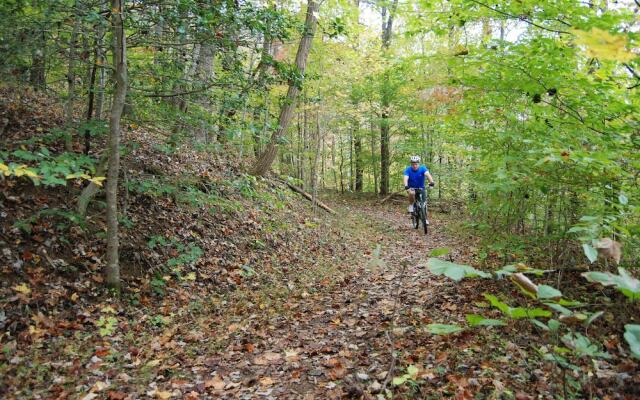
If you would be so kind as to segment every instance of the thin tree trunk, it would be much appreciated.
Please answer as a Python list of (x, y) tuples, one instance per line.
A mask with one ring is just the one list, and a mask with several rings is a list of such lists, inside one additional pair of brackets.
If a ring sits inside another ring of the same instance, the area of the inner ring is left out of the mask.
[(105, 86), (105, 70), (106, 59), (104, 45), (105, 28), (102, 23), (97, 23), (96, 53), (97, 52), (96, 62), (99, 67), (96, 104), (95, 109), (94, 118), (98, 120), (102, 120), (103, 108), (104, 108)]
[[(389, 111), (390, 103), (390, 77), (388, 71), (383, 74), (383, 80), (381, 100), (381, 122), (380, 126), (381, 146), (381, 169), (380, 194), (388, 194), (389, 190), (390, 142)], [(394, 0), (390, 8), (388, 18), (386, 14), (387, 10), (386, 6), (382, 8), (382, 50), (384, 54), (389, 51), (393, 27), (394, 15), (398, 4), (398, 0)]]
[(320, 111), (316, 110), (315, 148), (315, 152), (312, 167), (312, 173), (311, 171), (312, 179), (311, 183), (312, 189), (312, 194), (313, 200), (312, 200), (314, 215), (316, 214), (317, 209), (317, 205), (318, 179), (317, 166), (319, 157), (321, 136), (320, 131), (319, 112)]
[(118, 180), (120, 156), (119, 150), (120, 140), (121, 118), (125, 103), (128, 82), (127, 71), (126, 46), (126, 37), (124, 29), (124, 0), (111, 0), (112, 21), (114, 41), (113, 58), (115, 85), (115, 91), (110, 115), (109, 154), (108, 172), (106, 188), (107, 196), (107, 264), (105, 272), (105, 278), (107, 286), (119, 290), (120, 286), (119, 248), (117, 209)]
[(261, 176), (265, 175), (269, 170), (278, 152), (277, 143), (287, 130), (302, 83), (303, 84), (308, 54), (309, 54), (317, 23), (316, 16), (320, 5), (314, 0), (308, 0), (304, 34), (302, 36), (296, 57), (296, 66), (302, 78), (300, 82), (290, 81), (286, 99), (282, 106), (278, 123), (278, 127), (273, 133), (268, 144), (253, 168), (250, 174)]
[(364, 170), (362, 155), (362, 138), (359, 132), (359, 127), (357, 119), (354, 123), (355, 124), (354, 131), (354, 141), (355, 163), (355, 188), (356, 192), (363, 192), (363, 168)]
[(336, 147), (335, 136), (333, 136), (332, 139), (331, 155), (332, 163), (332, 168), (334, 180), (334, 184), (336, 191), (338, 188), (338, 182), (336, 168)]
[[(95, 90), (95, 85), (97, 69), (98, 52), (95, 49), (93, 63), (91, 68), (90, 77), (90, 81), (88, 91), (88, 102), (86, 116), (86, 121), (90, 122), (92, 118), (94, 106)], [(85, 143), (85, 147), (84, 151), (88, 156), (90, 149), (90, 130), (87, 126), (84, 133)]]
[(32, 51), (32, 64), (30, 70), (30, 82), (34, 89), (39, 90), (44, 90), (46, 85), (45, 70), (46, 63), (45, 50), (46, 42), (45, 29), (39, 29), (36, 33), (36, 42), (38, 45)]
[[(100, 189), (100, 186), (93, 182), (90, 182), (88, 186), (85, 187), (78, 198), (77, 205), (77, 213), (82, 216), (86, 215), (87, 208)], [(106, 171), (108, 164), (109, 159), (108, 155), (108, 151), (105, 151), (98, 163), (96, 170), (95, 177), (102, 177)]]
[(354, 156), (354, 137), (353, 126), (349, 134), (349, 187), (351, 191), (354, 191), (355, 189)]
[(373, 189), (374, 193), (378, 193), (378, 173), (376, 155), (375, 148), (376, 150), (376, 134), (374, 128), (373, 118), (371, 113), (370, 123), (370, 127), (371, 133), (370, 137), (371, 141), (370, 140), (371, 146), (371, 155), (373, 171), (374, 187)]
[(344, 165), (344, 152), (342, 143), (340, 141), (339, 146), (340, 144), (340, 162), (339, 166), (340, 184), (340, 188), (342, 194), (345, 190), (344, 185), (344, 175), (343, 171)]
[[(74, 127), (73, 112), (75, 97), (75, 74), (76, 54), (77, 38), (80, 27), (80, 20), (76, 14), (69, 43), (69, 55), (67, 76), (68, 90), (67, 100), (65, 104), (65, 117), (66, 127), (68, 131), (65, 140), (65, 149), (69, 152), (73, 150), (73, 129)], [(76, 1), (75, 8), (79, 7)]]
[[(197, 80), (204, 85), (211, 81), (213, 77), (213, 61), (215, 53), (215, 48), (213, 44), (202, 44), (198, 56), (196, 71)], [(204, 119), (195, 131), (195, 141), (203, 143), (208, 143), (209, 139), (209, 127), (206, 121)], [(207, 110), (209, 114), (211, 111), (211, 105), (208, 97), (205, 93), (201, 93), (197, 101), (203, 109)]]

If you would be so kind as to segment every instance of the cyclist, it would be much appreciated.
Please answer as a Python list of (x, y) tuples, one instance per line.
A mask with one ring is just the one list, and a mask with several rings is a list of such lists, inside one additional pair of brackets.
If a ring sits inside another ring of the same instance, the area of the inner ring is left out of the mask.
[(430, 188), (435, 184), (427, 166), (420, 165), (420, 157), (416, 155), (410, 157), (410, 161), (411, 165), (404, 170), (404, 178), (403, 176), (405, 190), (408, 190), (409, 203), (408, 212), (413, 213), (413, 205), (415, 201), (415, 189), (425, 189), (425, 177), (428, 179)]

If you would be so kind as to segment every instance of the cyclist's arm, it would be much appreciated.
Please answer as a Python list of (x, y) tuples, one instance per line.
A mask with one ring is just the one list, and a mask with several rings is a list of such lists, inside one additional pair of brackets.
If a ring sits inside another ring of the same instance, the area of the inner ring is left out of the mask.
[(404, 175), (403, 177), (404, 187), (407, 187), (408, 185), (409, 176), (408, 175)]
[(427, 178), (429, 182), (430, 183), (434, 183), (434, 180), (429, 171), (427, 171), (426, 170), (425, 175)]

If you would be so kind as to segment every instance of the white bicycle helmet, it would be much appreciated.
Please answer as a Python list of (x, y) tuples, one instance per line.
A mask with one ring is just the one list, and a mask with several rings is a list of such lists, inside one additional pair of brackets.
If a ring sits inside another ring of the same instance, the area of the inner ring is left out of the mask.
[(419, 163), (420, 161), (420, 157), (416, 155), (410, 157), (410, 162), (413, 163)]

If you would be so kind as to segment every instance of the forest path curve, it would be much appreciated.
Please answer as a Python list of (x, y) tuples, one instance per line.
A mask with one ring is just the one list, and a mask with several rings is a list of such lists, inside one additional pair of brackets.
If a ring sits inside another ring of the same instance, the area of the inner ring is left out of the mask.
[[(331, 204), (340, 214), (337, 221), (352, 233), (345, 238), (346, 251), (352, 252), (347, 263), (338, 267), (344, 276), (335, 284), (328, 284), (327, 277), (315, 282), (316, 286), (303, 291), (300, 300), (288, 306), (289, 310), (270, 320), (266, 327), (254, 326), (235, 338), (238, 349), (246, 349), (247, 342), (263, 350), (248, 356), (240, 350), (235, 357), (225, 354), (226, 361), (233, 361), (236, 370), (222, 359), (214, 363), (220, 375), (230, 377), (237, 390), (228, 398), (316, 398), (371, 397), (385, 388), (392, 388), (391, 379), (404, 373), (406, 366), (402, 353), (413, 354), (422, 359), (436, 356), (439, 338), (425, 333), (424, 326), (429, 323), (449, 323), (441, 314), (456, 309), (456, 285), (430, 274), (425, 267), (429, 252), (435, 248), (456, 246), (444, 232), (441, 218), (431, 216), (431, 226), (428, 235), (411, 227), (405, 204), (382, 206), (368, 202), (351, 203), (335, 201)], [(393, 361), (392, 352), (400, 358)]]

